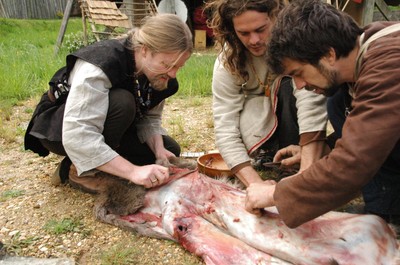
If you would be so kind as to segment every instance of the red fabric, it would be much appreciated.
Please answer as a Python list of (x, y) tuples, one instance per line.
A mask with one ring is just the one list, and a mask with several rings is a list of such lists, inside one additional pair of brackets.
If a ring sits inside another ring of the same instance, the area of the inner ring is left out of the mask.
[(207, 18), (204, 13), (203, 10), (202, 6), (200, 6), (196, 8), (193, 15), (194, 29), (197, 30), (205, 30), (207, 38), (211, 38), (213, 37), (213, 33), (212, 29), (207, 26), (206, 22)]

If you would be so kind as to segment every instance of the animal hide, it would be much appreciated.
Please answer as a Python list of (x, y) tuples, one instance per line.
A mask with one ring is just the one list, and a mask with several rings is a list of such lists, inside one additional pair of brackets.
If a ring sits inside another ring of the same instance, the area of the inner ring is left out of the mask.
[[(180, 244), (189, 251), (201, 257), (208, 264), (308, 264), (350, 264), (354, 265), (400, 264), (399, 259), (398, 243), (394, 231), (380, 218), (373, 215), (362, 215), (334, 212), (330, 212), (294, 229), (288, 228), (279, 217), (277, 210), (273, 207), (264, 209), (261, 218), (251, 214), (244, 209), (245, 193), (227, 184), (202, 174), (195, 169), (182, 169), (175, 167), (170, 167), (171, 180), (164, 185), (139, 193), (140, 202), (116, 211), (109, 208), (117, 202), (109, 203), (107, 196), (100, 198), (94, 209), (96, 217), (101, 221), (151, 237), (172, 240)], [(126, 188), (122, 194), (129, 194)]]

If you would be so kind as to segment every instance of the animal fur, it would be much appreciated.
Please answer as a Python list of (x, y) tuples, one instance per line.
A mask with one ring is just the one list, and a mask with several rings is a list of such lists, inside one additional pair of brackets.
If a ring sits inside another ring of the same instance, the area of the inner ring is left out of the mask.
[(146, 193), (145, 187), (138, 185), (134, 184), (124, 180), (116, 180), (113, 185), (109, 186), (106, 192), (99, 194), (96, 204), (101, 205), (101, 207), (105, 208), (107, 212), (111, 214), (122, 215), (126, 215), (134, 213), (143, 206), (144, 197)]
[[(113, 181), (111, 181), (105, 192), (99, 194), (96, 203), (96, 208), (103, 208), (106, 212), (110, 214), (121, 215), (125, 215), (132, 214), (139, 210), (143, 205), (144, 198), (146, 193), (146, 190), (143, 186), (134, 184), (128, 181), (109, 175)], [(173, 166), (181, 168), (195, 169), (197, 167), (197, 163), (195, 161), (174, 157), (173, 157), (168, 160), (159, 160), (155, 163), (168, 167)]]

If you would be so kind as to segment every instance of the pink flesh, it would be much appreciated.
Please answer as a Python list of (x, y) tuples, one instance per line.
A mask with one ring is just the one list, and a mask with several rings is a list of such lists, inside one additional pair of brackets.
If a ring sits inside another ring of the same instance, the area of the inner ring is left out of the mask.
[(203, 258), (206, 264), (314, 264), (400, 264), (398, 257), (398, 243), (394, 232), (385, 222), (378, 217), (371, 215), (358, 215), (335, 212), (331, 212), (305, 224), (295, 229), (288, 229), (281, 220), (275, 208), (267, 208), (261, 218), (244, 211), (244, 205), (245, 193), (219, 181), (210, 178), (197, 172), (184, 169), (170, 168), (174, 175), (174, 179), (164, 186), (149, 190), (146, 195), (145, 206), (137, 213), (123, 217), (114, 215), (106, 220), (117, 220), (118, 225), (134, 230), (141, 234), (153, 237), (169, 239), (176, 241), (189, 251)]

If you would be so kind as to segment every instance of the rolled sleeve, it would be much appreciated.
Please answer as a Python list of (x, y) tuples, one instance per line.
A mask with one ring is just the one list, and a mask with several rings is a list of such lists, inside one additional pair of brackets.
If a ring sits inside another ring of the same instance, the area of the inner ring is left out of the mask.
[(296, 106), (298, 110), (297, 116), (298, 114), (299, 133), (301, 134), (311, 132), (322, 131), (326, 131), (327, 123), (328, 119), (327, 114), (326, 102), (327, 100), (324, 95), (319, 95), (313, 92), (302, 89), (296, 89), (293, 83), (294, 89), (294, 95), (296, 98)]
[(70, 75), (70, 79), (71, 89), (69, 93), (65, 108), (62, 135), (63, 145), (69, 157), (76, 167), (79, 175), (86, 171), (96, 168), (115, 158), (118, 154), (107, 145), (102, 134), (109, 104), (109, 99), (108, 95), (111, 84), (104, 72), (99, 68), (82, 60), (78, 59)]

